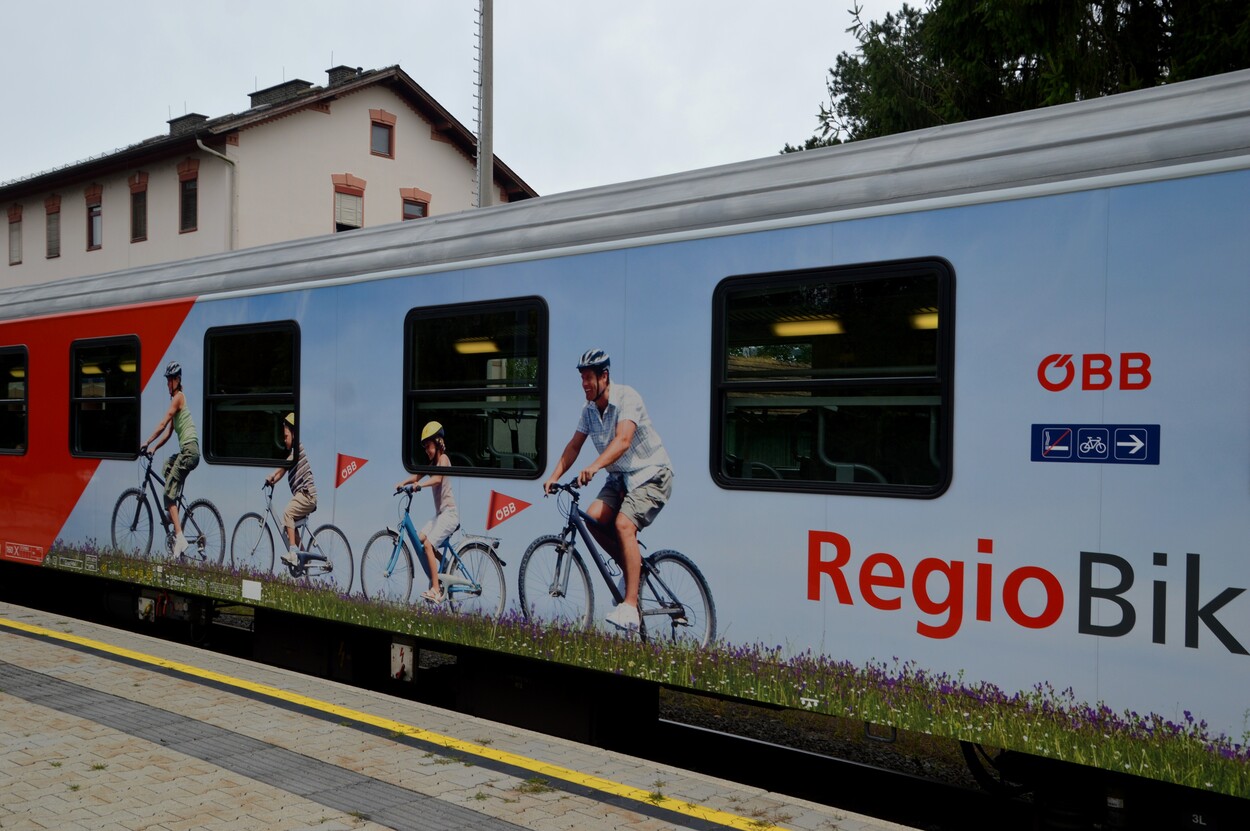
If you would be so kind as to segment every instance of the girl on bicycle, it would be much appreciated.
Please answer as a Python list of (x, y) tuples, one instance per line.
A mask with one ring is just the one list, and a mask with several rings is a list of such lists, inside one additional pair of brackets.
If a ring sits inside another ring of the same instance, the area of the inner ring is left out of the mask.
[(166, 461), (163, 471), (165, 482), (165, 505), (175, 531), (174, 556), (181, 556), (189, 546), (182, 530), (177, 503), (182, 495), (187, 475), (199, 464), (200, 456), (197, 433), (181, 383), (182, 370), (178, 361), (169, 361), (164, 373), (171, 401), (170, 407), (148, 440), (141, 445), (140, 452), (146, 454), (156, 452), (176, 431), (179, 441), (179, 450)]
[(283, 523), (288, 539), (288, 549), (280, 559), (289, 566), (299, 566), (299, 539), (296, 530), (297, 522), (308, 517), (317, 507), (317, 493), (310, 465), (302, 443), (295, 444), (295, 413), (288, 413), (282, 423), (284, 444), (289, 453), (287, 461), (292, 463), (289, 468), (283, 467), (276, 468), (265, 480), (272, 487), (286, 475), (292, 496), (283, 514)]
[[(432, 603), (441, 603), (445, 597), (439, 581), (437, 548), (443, 544), (459, 526), (458, 512), (454, 498), (451, 484), (446, 474), (435, 474), (422, 478), (422, 474), (415, 474), (397, 484), (396, 490), (412, 484), (416, 490), (431, 488), (436, 514), (420, 531), (419, 537), (424, 547), (432, 586), (421, 596)], [(451, 463), (447, 453), (444, 429), (439, 422), (431, 421), (423, 428), (421, 436), (422, 446), (430, 462), (439, 467), (450, 467)]]

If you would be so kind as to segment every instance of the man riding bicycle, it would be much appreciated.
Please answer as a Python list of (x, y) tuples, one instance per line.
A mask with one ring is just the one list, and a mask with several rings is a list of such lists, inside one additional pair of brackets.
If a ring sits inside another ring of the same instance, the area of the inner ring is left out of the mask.
[(623, 631), (638, 632), (640, 625), (638, 606), (641, 554), (636, 533), (652, 523), (671, 496), (672, 472), (670, 459), (649, 418), (642, 397), (630, 386), (610, 383), (610, 356), (604, 350), (592, 349), (583, 354), (577, 365), (586, 402), (574, 433), (543, 488), (548, 495), (563, 473), (572, 467), (589, 435), (600, 455), (577, 475), (578, 484), (585, 487), (599, 470), (607, 469), (609, 478), (586, 513), (600, 525), (590, 527), (597, 541), (622, 567), (624, 579), (620, 587), (624, 598), (605, 619)]
[(141, 445), (140, 452), (154, 454), (174, 433), (178, 436), (179, 450), (168, 458), (163, 469), (165, 481), (165, 505), (175, 532), (173, 555), (180, 556), (187, 550), (188, 544), (183, 532), (177, 504), (183, 492), (186, 477), (200, 462), (200, 453), (197, 433), (182, 386), (182, 369), (178, 361), (169, 361), (164, 373), (171, 402), (170, 407), (147, 441)]

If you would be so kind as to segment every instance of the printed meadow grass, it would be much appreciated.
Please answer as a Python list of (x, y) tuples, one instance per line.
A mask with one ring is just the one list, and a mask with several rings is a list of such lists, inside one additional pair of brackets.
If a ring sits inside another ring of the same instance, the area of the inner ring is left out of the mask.
[(262, 582), (262, 599), (249, 604), (442, 642), (631, 676), (690, 690), (810, 711), (1039, 755), (1240, 797), (1250, 797), (1250, 736), (1237, 741), (1223, 734), (1212, 735), (1207, 724), (1186, 712), (1178, 722), (1153, 713), (1116, 712), (1102, 704), (1079, 701), (1071, 689), (1057, 690), (1043, 682), (1030, 690), (1008, 693), (991, 684), (927, 671), (907, 661), (875, 662), (860, 666), (808, 651), (795, 654), (778, 645), (718, 643), (706, 649), (647, 643), (596, 630), (585, 631), (527, 621), (514, 609), (500, 618), (462, 616), (428, 605), (396, 606), (316, 588), (282, 578), (215, 566), (197, 566), (129, 557), (94, 545), (70, 546), (57, 542), (44, 563), (47, 567), (93, 573), (150, 587), (193, 593), (226, 601), (241, 602), (244, 578)]

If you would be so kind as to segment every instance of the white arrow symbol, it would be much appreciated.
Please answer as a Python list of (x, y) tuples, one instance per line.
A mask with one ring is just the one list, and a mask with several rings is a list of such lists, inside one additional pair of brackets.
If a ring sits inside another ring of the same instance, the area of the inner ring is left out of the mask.
[(1131, 447), (1130, 454), (1134, 454), (1146, 445), (1137, 435), (1130, 434), (1131, 441), (1121, 441), (1117, 442), (1117, 447)]

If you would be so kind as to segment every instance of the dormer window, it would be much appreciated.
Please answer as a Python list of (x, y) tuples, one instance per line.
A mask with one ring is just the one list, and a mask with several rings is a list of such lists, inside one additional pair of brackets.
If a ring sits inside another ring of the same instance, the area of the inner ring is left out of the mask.
[(384, 110), (378, 109), (370, 109), (370, 116), (371, 125), (370, 140), (371, 154), (388, 158), (394, 158), (394, 133), (397, 116)]

